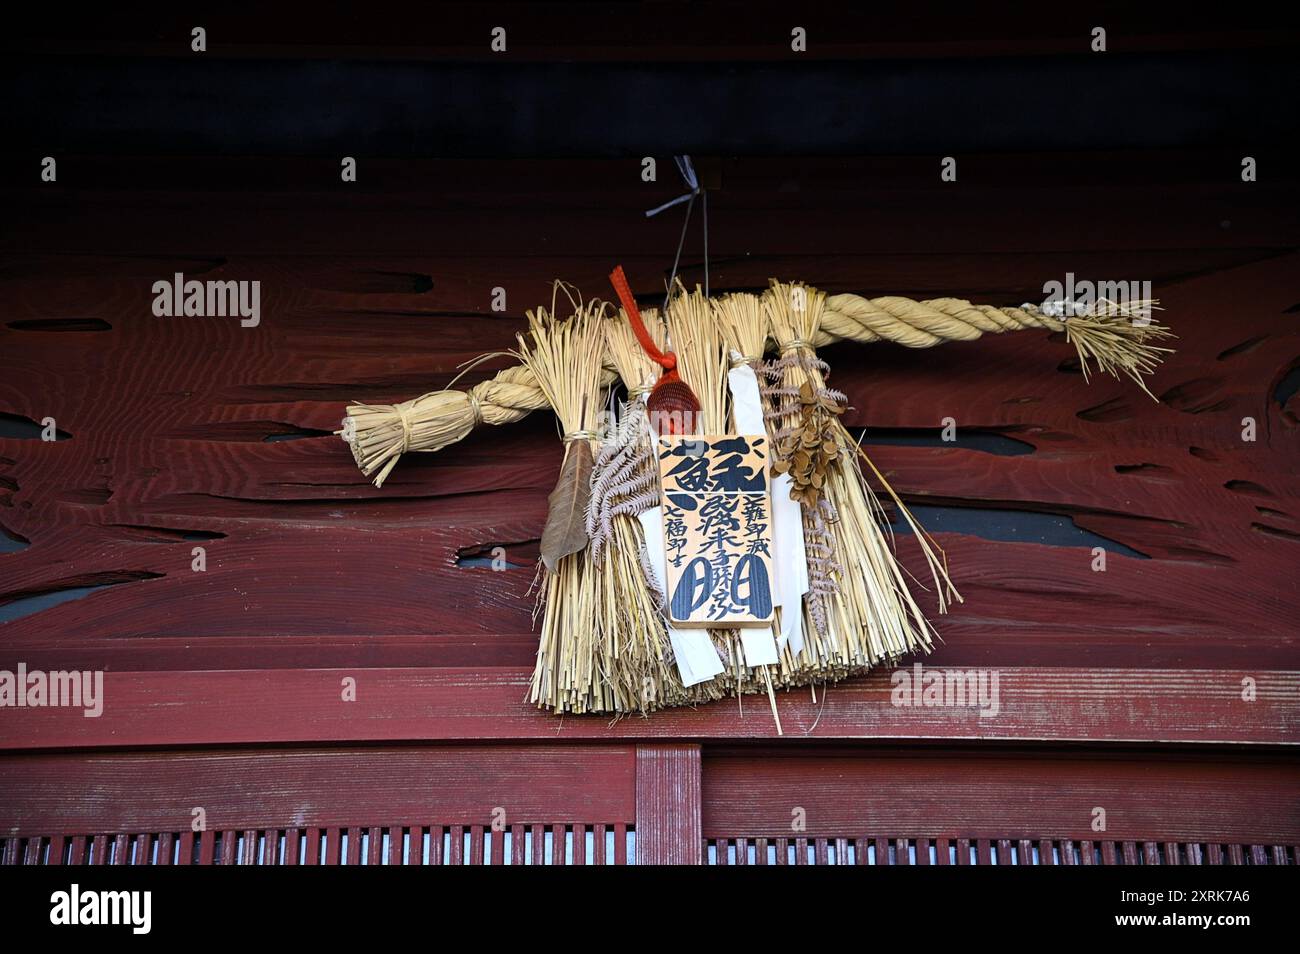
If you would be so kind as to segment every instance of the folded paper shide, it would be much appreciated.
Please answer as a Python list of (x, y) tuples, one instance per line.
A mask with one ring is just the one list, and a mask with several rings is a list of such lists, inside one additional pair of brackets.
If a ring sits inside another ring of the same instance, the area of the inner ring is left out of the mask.
[[(403, 453), (442, 450), (481, 424), (506, 424), (549, 406), (559, 419), (564, 455), (541, 541), (541, 634), (531, 690), (532, 702), (559, 713), (643, 713), (751, 692), (764, 693), (776, 719), (775, 690), (833, 682), (932, 648), (937, 632), (912, 590), (927, 589), (940, 615), (960, 599), (941, 552), (842, 424), (848, 397), (828, 385), (830, 369), (816, 349), (838, 340), (887, 341), (918, 348), (1027, 328), (1066, 334), (1083, 364), (1142, 383), (1169, 349), (1156, 344), (1170, 332), (1149, 318), (1152, 302), (1142, 301), (1142, 321), (1120, 307), (1058, 317), (1029, 305), (1003, 309), (950, 298), (925, 301), (826, 294), (810, 286), (773, 281), (762, 294), (736, 293), (713, 297), (675, 282), (663, 311), (639, 308), (620, 268), (611, 277), (621, 306), (571, 295), (567, 316), (538, 307), (512, 353), (519, 363), (468, 389), (438, 391), (395, 405), (351, 405), (342, 430), (362, 471), (381, 485)], [(927, 567), (920, 581), (900, 566), (881, 498), (891, 500)]]

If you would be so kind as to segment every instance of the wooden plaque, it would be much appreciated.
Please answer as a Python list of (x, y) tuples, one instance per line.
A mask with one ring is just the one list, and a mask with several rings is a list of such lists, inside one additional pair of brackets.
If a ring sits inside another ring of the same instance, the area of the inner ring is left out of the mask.
[(767, 435), (665, 435), (658, 438), (658, 454), (663, 493), (664, 538), (670, 618), (675, 625), (717, 628), (766, 625), (773, 617), (771, 574), (772, 532)]

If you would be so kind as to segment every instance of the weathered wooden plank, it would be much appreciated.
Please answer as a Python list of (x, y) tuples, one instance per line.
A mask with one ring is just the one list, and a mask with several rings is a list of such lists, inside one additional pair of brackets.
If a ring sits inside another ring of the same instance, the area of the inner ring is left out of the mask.
[[(1109, 754), (1105, 758), (1046, 751), (1018, 755), (974, 753), (912, 753), (904, 760), (885, 752), (835, 751), (783, 755), (779, 751), (706, 755), (702, 766), (707, 788), (702, 817), (703, 838), (733, 838), (776, 834), (789, 826), (789, 806), (797, 804), (807, 811), (807, 838), (834, 837), (875, 827), (892, 833), (900, 864), (909, 838), (932, 837), (937, 823), (933, 805), (943, 805), (942, 826), (970, 834), (956, 840), (957, 864), (970, 864), (972, 839), (979, 850), (981, 864), (987, 863), (988, 840), (1012, 834), (1037, 841), (1041, 864), (1048, 864), (1058, 841), (1063, 865), (1075, 862), (1070, 842), (1091, 837), (1089, 809), (1079, 809), (1081, 791), (1089, 803), (1107, 805), (1108, 837), (1125, 842), (1125, 862), (1138, 841), (1149, 864), (1157, 861), (1161, 842), (1224, 840), (1292, 844), (1300, 839), (1300, 767), (1281, 757), (1163, 755), (1159, 753)], [(877, 863), (884, 864), (890, 842), (876, 838)], [(1029, 863), (1031, 844), (1021, 842), (1021, 863)], [(943, 863), (948, 848), (940, 841), (939, 860)]]
[[(762, 707), (739, 708), (728, 703), (657, 713), (650, 719), (628, 719), (611, 726), (604, 717), (557, 719), (523, 702), (529, 671), (510, 669), (373, 669), (365, 670), (270, 670), (225, 672), (108, 672), (104, 679), (106, 697), (112, 700), (99, 718), (85, 718), (80, 708), (11, 709), (0, 723), (0, 749), (337, 740), (540, 739), (770, 738), (776, 734), (770, 714)], [(803, 690), (776, 694), (787, 738), (945, 738), (992, 739), (1296, 744), (1300, 712), (1300, 672), (1058, 669), (1028, 668), (998, 670), (1000, 701), (997, 717), (984, 719), (976, 706), (906, 707), (892, 705), (891, 675), (886, 671), (831, 687), (814, 704)], [(359, 679), (357, 701), (321, 707), (321, 698), (336, 698), (346, 677)], [(1244, 679), (1257, 686), (1255, 702), (1242, 699)], [(186, 704), (186, 719), (176, 719), (176, 701)]]
[[(406, 818), (429, 817), (465, 823), (490, 821), (494, 807), (504, 804), (524, 817), (571, 822), (597, 818), (634, 820), (634, 750), (628, 746), (594, 746), (568, 751), (556, 747), (494, 746), (370, 750), (344, 749), (257, 752), (179, 751), (165, 754), (39, 755), (5, 758), (0, 789), (0, 832), (50, 834), (164, 830), (189, 819), (188, 810), (177, 816), (178, 799), (200, 796), (208, 811), (208, 824), (266, 828), (288, 826), (333, 827), (358, 818), (370, 825), (397, 826)], [(67, 799), (68, 790), (97, 792), (93, 801)], [(371, 837), (371, 862), (377, 862), (380, 839)], [(253, 838), (245, 857), (254, 855), (256, 831)]]
[(636, 748), (636, 864), (701, 864), (703, 837), (700, 830), (701, 790), (700, 746), (688, 744), (643, 744)]

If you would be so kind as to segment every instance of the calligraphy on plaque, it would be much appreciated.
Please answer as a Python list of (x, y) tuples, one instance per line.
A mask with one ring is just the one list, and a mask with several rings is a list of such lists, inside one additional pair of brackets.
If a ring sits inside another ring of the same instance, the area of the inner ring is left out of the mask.
[(658, 454), (663, 493), (664, 536), (670, 620), (677, 626), (721, 628), (766, 625), (772, 620), (772, 529), (768, 463), (769, 440), (765, 435), (665, 435), (658, 437)]

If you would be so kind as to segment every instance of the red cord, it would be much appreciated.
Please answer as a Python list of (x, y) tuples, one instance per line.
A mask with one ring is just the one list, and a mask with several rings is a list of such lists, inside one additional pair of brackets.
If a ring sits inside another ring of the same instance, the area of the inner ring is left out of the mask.
[(672, 352), (662, 353), (654, 343), (645, 326), (621, 265), (619, 265), (609, 276), (632, 326), (635, 335), (648, 356), (667, 371), (674, 371), (676, 364), (676, 355)]

